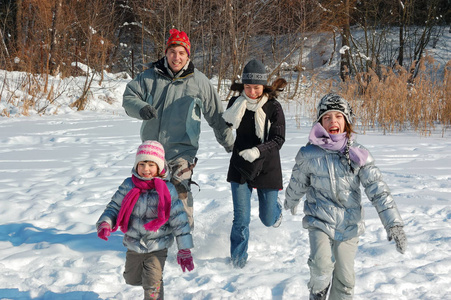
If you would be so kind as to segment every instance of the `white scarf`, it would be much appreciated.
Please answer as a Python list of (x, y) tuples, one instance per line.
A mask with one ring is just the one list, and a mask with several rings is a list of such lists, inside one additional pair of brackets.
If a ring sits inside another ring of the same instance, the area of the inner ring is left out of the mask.
[[(255, 112), (255, 128), (256, 134), (264, 143), (264, 130), (266, 115), (262, 108), (262, 107), (268, 100), (268, 96), (264, 95), (259, 99), (252, 99), (246, 96), (244, 90), (231, 107), (230, 107), (223, 113), (223, 117), (226, 122), (232, 124), (232, 128), (236, 129), (238, 128), (246, 110), (247, 109)], [(268, 128), (269, 131), (269, 125)]]

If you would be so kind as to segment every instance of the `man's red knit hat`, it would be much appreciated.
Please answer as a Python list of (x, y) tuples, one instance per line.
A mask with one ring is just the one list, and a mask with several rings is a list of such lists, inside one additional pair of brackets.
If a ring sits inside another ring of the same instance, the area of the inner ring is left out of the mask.
[(186, 50), (188, 54), (189, 57), (190, 55), (190, 42), (188, 37), (186, 33), (182, 31), (178, 31), (178, 30), (174, 28), (169, 31), (170, 35), (168, 39), (165, 51), (166, 54), (168, 47), (174, 44), (183, 46)]

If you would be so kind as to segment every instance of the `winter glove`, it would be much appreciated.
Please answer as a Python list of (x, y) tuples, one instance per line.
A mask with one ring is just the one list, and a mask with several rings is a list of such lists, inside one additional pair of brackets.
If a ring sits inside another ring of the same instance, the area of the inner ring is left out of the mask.
[(102, 239), (107, 241), (108, 240), (108, 236), (110, 236), (111, 230), (111, 229), (110, 225), (106, 222), (102, 222), (97, 229), (97, 231), (98, 237)]
[(407, 246), (407, 241), (405, 233), (403, 229), (403, 226), (393, 226), (387, 230), (387, 235), (388, 241), (394, 240), (396, 244), (396, 248), (398, 252), (404, 254)]
[(260, 157), (260, 152), (258, 148), (257, 147), (253, 147), (253, 148), (243, 150), (239, 152), (239, 155), (243, 157), (246, 160), (252, 163), (254, 161), (258, 158)]
[(180, 249), (178, 252), (177, 256), (177, 260), (178, 264), (181, 266), (183, 273), (187, 269), (188, 271), (192, 271), (194, 268), (193, 260), (190, 249)]
[(139, 114), (142, 120), (149, 120), (153, 118), (158, 118), (156, 109), (152, 106), (151, 105), (147, 105), (140, 109)]
[(297, 211), (297, 207), (299, 203), (299, 202), (288, 201), (285, 197), (284, 204), (284, 209), (286, 210), (290, 210), (292, 215), (295, 215)]
[(233, 146), (233, 144), (229, 146), (226, 146), (224, 147), (227, 153), (229, 153), (233, 151), (234, 144)]

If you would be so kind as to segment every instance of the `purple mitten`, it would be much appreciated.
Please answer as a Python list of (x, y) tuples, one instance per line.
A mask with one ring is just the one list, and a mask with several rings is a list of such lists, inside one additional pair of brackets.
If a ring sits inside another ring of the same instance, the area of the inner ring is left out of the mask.
[(180, 249), (178, 252), (177, 257), (177, 261), (180, 266), (181, 266), (183, 273), (187, 269), (188, 271), (192, 271), (194, 268), (193, 259), (191, 254), (190, 249)]
[(111, 230), (111, 229), (110, 225), (106, 222), (102, 222), (97, 229), (97, 231), (98, 237), (107, 241), (108, 240), (108, 236), (110, 236)]

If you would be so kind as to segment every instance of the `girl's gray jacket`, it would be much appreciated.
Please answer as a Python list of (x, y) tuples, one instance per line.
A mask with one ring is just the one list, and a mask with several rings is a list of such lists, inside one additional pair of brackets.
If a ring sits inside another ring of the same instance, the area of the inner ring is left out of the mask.
[[(360, 167), (353, 162), (355, 173), (351, 173), (346, 157), (338, 151), (329, 151), (312, 144), (301, 148), (297, 155), (291, 178), (285, 194), (287, 203), (292, 207), (298, 204), (305, 193), (303, 228), (318, 228), (325, 232), (333, 239), (339, 241), (345, 241), (360, 235), (364, 232), (364, 217), (361, 197), (360, 182), (364, 188), (365, 193), (376, 209), (381, 220), (386, 230), (396, 225), (403, 226), (403, 222), (393, 198), (387, 185), (382, 179), (381, 171), (375, 166), (374, 159), (370, 153), (364, 166)], [(354, 142), (351, 146), (366, 149), (361, 145)]]
[[(123, 243), (127, 249), (140, 253), (148, 253), (168, 248), (173, 244), (175, 235), (178, 249), (186, 249), (193, 248), (193, 241), (187, 216), (182, 203), (179, 199), (175, 188), (170, 182), (166, 182), (171, 195), (171, 208), (169, 221), (164, 224), (155, 232), (149, 231), (144, 228), (144, 225), (150, 221), (157, 218), (158, 198), (157, 190), (149, 190), (141, 194), (135, 205), (129, 220), (128, 231), (124, 234)], [(116, 220), (123, 200), (126, 195), (134, 186), (131, 176), (123, 181), (114, 195), (96, 224), (97, 229), (102, 222), (107, 222), (113, 228), (116, 224)], [(133, 171), (134, 175), (141, 179), (142, 178)]]
[(222, 117), (223, 105), (214, 87), (205, 75), (195, 68), (190, 61), (187, 69), (178, 77), (173, 77), (169, 74), (163, 58), (149, 66), (151, 67), (140, 74), (134, 79), (128, 83), (124, 92), (122, 105), (129, 116), (141, 119), (139, 112), (144, 106), (149, 105), (153, 106), (157, 113), (158, 117), (143, 121), (140, 134), (142, 140), (157, 140), (162, 144), (165, 150), (165, 158), (169, 162), (181, 157), (189, 161), (193, 160), (197, 153), (201, 128), (201, 112), (212, 129), (219, 144), (231, 152), (234, 141), (233, 133)]

